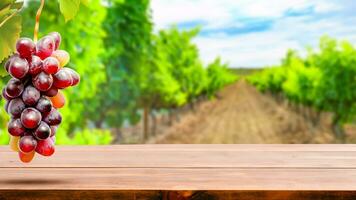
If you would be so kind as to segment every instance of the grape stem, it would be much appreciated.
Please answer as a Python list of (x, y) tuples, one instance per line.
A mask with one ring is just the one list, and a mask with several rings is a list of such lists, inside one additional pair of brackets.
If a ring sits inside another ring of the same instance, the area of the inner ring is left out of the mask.
[(41, 0), (41, 3), (39, 9), (37, 10), (36, 19), (34, 31), (34, 42), (37, 42), (38, 38), (38, 33), (39, 27), (40, 17), (42, 10), (44, 6), (45, 0)]

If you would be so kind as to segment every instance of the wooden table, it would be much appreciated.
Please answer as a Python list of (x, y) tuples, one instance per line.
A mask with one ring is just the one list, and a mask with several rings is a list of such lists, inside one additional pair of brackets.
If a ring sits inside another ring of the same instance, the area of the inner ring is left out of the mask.
[(190, 199), (257, 200), (261, 199), (284, 200), (310, 199), (314, 200), (323, 199), (356, 199), (356, 145), (119, 145), (115, 146), (58, 146), (54, 156), (47, 158), (37, 156), (31, 164), (23, 164), (19, 162), (16, 153), (10, 151), (7, 146), (0, 146), (0, 200), (15, 199), (82, 199), (87, 200), (114, 199), (181, 200)]

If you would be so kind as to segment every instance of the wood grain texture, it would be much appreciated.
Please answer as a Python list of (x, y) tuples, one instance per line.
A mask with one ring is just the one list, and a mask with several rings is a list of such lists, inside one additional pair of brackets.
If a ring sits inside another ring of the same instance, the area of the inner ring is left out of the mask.
[(12, 152), (7, 146), (0, 147), (0, 167), (55, 167), (127, 167), (146, 168), (191, 167), (244, 167), (248, 168), (255, 167), (265, 167), (269, 168), (273, 167), (290, 168), (302, 167), (309, 168), (351, 168), (355, 167), (356, 159), (356, 145), (118, 145), (114, 146), (83, 146), (71, 147), (61, 146), (57, 147), (55, 155), (51, 157), (45, 157), (37, 156), (31, 164), (23, 164), (19, 162), (16, 153)]
[(225, 199), (229, 200), (240, 199), (271, 199), (275, 200), (284, 199), (356, 199), (356, 145), (119, 145), (115, 146), (59, 146), (54, 156), (47, 158), (37, 156), (31, 164), (23, 164), (18, 161), (17, 154), (10, 151), (7, 146), (0, 146), (0, 200), (15, 199), (45, 199), (49, 196), (53, 199), (158, 199), (164, 200), (213, 199)]

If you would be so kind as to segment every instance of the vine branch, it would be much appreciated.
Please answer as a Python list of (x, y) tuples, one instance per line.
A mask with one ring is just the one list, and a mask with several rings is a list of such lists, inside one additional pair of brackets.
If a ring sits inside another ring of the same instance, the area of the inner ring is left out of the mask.
[(37, 42), (38, 38), (38, 34), (39, 26), (40, 17), (42, 10), (44, 6), (45, 0), (41, 0), (41, 3), (39, 9), (37, 10), (36, 19), (34, 31), (34, 42)]

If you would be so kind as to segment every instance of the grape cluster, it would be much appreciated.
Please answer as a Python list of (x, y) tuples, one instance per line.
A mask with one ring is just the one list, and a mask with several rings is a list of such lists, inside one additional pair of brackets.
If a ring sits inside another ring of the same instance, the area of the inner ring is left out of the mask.
[(72, 69), (63, 67), (69, 62), (69, 54), (63, 50), (58, 50), (61, 40), (60, 33), (54, 32), (45, 36), (35, 43), (29, 38), (21, 38), (17, 41), (16, 46), (17, 52), (8, 59), (4, 67), (11, 77), (7, 84), (2, 91), (2, 95), (6, 101), (5, 108), (7, 113), (11, 115), (11, 119), (8, 125), (8, 131), (11, 136), (10, 145), (13, 150), (18, 152), (20, 160), (24, 162), (30, 162), (33, 158), (36, 152), (44, 156), (51, 156), (54, 152), (55, 135), (58, 127), (62, 120), (61, 116), (57, 109), (62, 108), (66, 102), (63, 94), (60, 90), (68, 87), (77, 85), (80, 80), (79, 74)]

